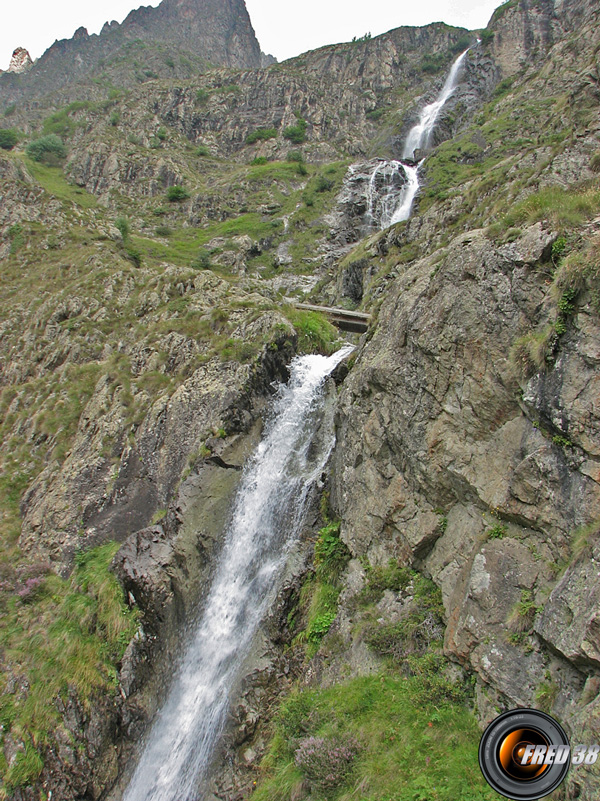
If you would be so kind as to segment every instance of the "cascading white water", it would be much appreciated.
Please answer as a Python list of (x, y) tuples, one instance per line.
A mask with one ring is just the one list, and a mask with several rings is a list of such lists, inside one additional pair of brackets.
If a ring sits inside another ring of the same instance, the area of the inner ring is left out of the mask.
[(436, 122), (443, 107), (453, 94), (458, 85), (458, 78), (461, 67), (468, 51), (468, 48), (454, 62), (440, 93), (434, 102), (424, 107), (421, 112), (419, 121), (410, 131), (406, 139), (403, 152), (403, 159), (414, 159), (415, 151), (428, 148)]
[(404, 165), (398, 161), (381, 161), (374, 166), (367, 189), (367, 220), (370, 227), (378, 224), (383, 228), (389, 226), (400, 199), (405, 193), (405, 178)]
[(224, 546), (203, 611), (165, 704), (151, 731), (142, 756), (124, 797), (124, 801), (192, 801), (202, 797), (200, 788), (225, 720), (230, 694), (239, 670), (271, 599), (289, 548), (297, 538), (310, 488), (322, 471), (334, 444), (333, 413), (324, 403), (324, 380), (354, 348), (347, 345), (331, 357), (309, 356), (297, 357), (292, 363), (289, 383), (280, 388), (262, 440), (244, 472), (226, 533)]
[[(367, 193), (368, 210), (366, 220), (371, 227), (378, 226), (382, 231), (393, 224), (409, 219), (412, 211), (413, 203), (420, 186), (418, 172), (422, 159), (418, 165), (404, 163), (400, 161), (383, 161), (375, 166), (369, 182)], [(403, 159), (413, 160), (416, 152), (426, 150), (430, 145), (433, 132), (441, 110), (457, 88), (460, 71), (468, 50), (465, 50), (454, 62), (441, 91), (436, 100), (422, 109), (418, 123), (408, 132), (403, 151)], [(401, 169), (404, 173), (405, 179), (399, 182), (397, 177)], [(381, 175), (390, 176), (396, 180), (381, 181)]]

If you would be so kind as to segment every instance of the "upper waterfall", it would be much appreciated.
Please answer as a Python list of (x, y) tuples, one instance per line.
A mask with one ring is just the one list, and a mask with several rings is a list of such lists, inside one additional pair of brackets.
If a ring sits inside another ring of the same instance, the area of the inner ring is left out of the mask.
[[(419, 169), (424, 154), (431, 146), (432, 135), (442, 109), (454, 93), (459, 84), (460, 72), (469, 49), (458, 56), (452, 65), (444, 84), (435, 101), (425, 106), (420, 113), (419, 120), (410, 130), (404, 143), (402, 158), (410, 163), (394, 160), (378, 160), (373, 165), (364, 192), (367, 207), (365, 215), (365, 221), (369, 228), (377, 228), (383, 230), (394, 224), (410, 218), (414, 201), (419, 189)], [(351, 167), (349, 173), (350, 179), (355, 179), (357, 172), (356, 167)], [(415, 158), (420, 159), (419, 164), (414, 164)]]
[(461, 67), (469, 49), (466, 49), (454, 62), (441, 91), (436, 100), (422, 109), (418, 123), (410, 130), (405, 142), (403, 153), (403, 159), (415, 159), (415, 151), (425, 150), (430, 146), (431, 138), (436, 122), (443, 107), (453, 94), (458, 85), (458, 79)]
[(191, 801), (202, 797), (199, 789), (212, 758), (216, 742), (223, 728), (230, 693), (259, 624), (268, 607), (289, 548), (298, 534), (310, 488), (321, 473), (334, 444), (333, 410), (324, 405), (324, 380), (354, 348), (347, 345), (331, 357), (305, 356), (293, 359), (289, 384), (281, 386), (264, 436), (243, 475), (210, 591), (166, 703), (153, 726), (142, 756), (124, 797), (124, 801)]

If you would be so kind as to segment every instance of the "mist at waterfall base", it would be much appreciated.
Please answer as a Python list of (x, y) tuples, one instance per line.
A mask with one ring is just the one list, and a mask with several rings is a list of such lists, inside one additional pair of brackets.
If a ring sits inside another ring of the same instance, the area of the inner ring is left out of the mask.
[(352, 352), (353, 346), (346, 346), (330, 357), (315, 355), (297, 357), (291, 362), (289, 383), (279, 387), (263, 438), (243, 474), (210, 591), (167, 700), (152, 728), (141, 758), (124, 796), (124, 801), (196, 801), (202, 797), (202, 786), (226, 718), (231, 692), (257, 629), (269, 606), (289, 550), (298, 537), (311, 487), (321, 475), (334, 444), (333, 407), (325, 403), (325, 380), (337, 365)]
[(410, 218), (415, 197), (419, 189), (419, 169), (424, 160), (414, 164), (415, 155), (428, 150), (431, 145), (432, 136), (436, 123), (445, 104), (452, 96), (457, 88), (460, 71), (468, 51), (468, 48), (454, 61), (443, 87), (435, 101), (422, 109), (418, 121), (409, 131), (404, 144), (402, 158), (413, 163), (395, 160), (378, 162), (373, 169), (367, 190), (367, 205), (366, 222), (371, 227), (379, 227), (382, 231), (394, 224), (404, 221)]

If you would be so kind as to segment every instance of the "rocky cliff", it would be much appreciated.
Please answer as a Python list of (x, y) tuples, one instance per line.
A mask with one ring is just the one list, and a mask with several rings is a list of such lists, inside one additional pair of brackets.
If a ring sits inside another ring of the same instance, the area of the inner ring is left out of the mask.
[[(283, 380), (292, 353), (335, 348), (336, 333), (324, 319), (292, 308), (289, 297), (363, 309), (373, 320), (349, 365), (338, 372), (338, 436), (321, 505), (317, 504), (242, 678), (211, 786), (217, 798), (257, 797), (302, 799), (323, 789), (297, 754), (307, 737), (332, 747), (342, 738), (355, 773), (337, 766), (341, 786), (372, 799), (391, 795), (376, 751), (405, 770), (405, 797), (456, 798), (462, 783), (426, 784), (425, 762), (413, 784), (399, 744), (407, 732), (430, 731), (447, 756), (476, 753), (478, 728), (502, 710), (525, 704), (545, 709), (559, 718), (575, 741), (598, 740), (597, 542), (600, 496), (598, 415), (600, 170), (598, 10), (590, 0), (508, 2), (498, 9), (477, 45), (475, 34), (437, 24), (319, 50), (265, 70), (244, 8), (234, 2), (212, 6), (164, 1), (158, 9), (139, 9), (120, 26), (55, 45), (18, 85), (2, 75), (3, 100), (62, 81), (64, 94), (10, 110), (23, 142), (1, 156), (0, 248), (5, 301), (0, 312), (2, 560), (2, 791), (8, 799), (118, 798), (140, 739), (160, 702), (184, 624), (203, 596), (240, 466), (260, 435), (260, 420), (275, 380)], [(397, 157), (421, 107), (435, 98), (456, 55), (471, 45), (459, 86), (439, 120), (413, 217), (381, 233), (368, 221), (366, 193), (375, 158)], [(124, 93), (85, 82), (67, 84), (68, 65), (80, 52), (126, 82), (163, 57), (163, 66)], [(564, 798), (597, 798), (597, 777), (585, 768), (570, 773)], [(199, 60), (224, 64), (188, 78), (181, 63), (192, 51)], [(488, 800), (475, 763), (455, 773), (473, 783), (473, 798)], [(60, 137), (56, 151), (26, 150), (40, 135)]]

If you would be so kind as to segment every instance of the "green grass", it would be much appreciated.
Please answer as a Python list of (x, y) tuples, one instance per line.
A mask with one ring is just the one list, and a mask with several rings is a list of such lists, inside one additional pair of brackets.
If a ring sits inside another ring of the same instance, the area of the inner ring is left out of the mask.
[(28, 689), (22, 693), (20, 681), (16, 689), (9, 690), (4, 679), (0, 699), (0, 715), (5, 731), (10, 731), (13, 738), (27, 744), (23, 757), (1, 776), (7, 791), (34, 779), (42, 769), (40, 748), (47, 742), (52, 729), (61, 722), (55, 699), (73, 689), (84, 704), (96, 693), (115, 692), (117, 681), (116, 667), (137, 627), (137, 615), (126, 607), (121, 586), (109, 568), (119, 544), (108, 543), (78, 556), (71, 580), (64, 580), (49, 572), (42, 578), (44, 566), (37, 566), (40, 580), (28, 596), (4, 586), (2, 594), (3, 613), (0, 624), (0, 643), (5, 663), (19, 665), (19, 674), (27, 681)]
[(298, 352), (303, 353), (321, 353), (329, 356), (334, 352), (339, 343), (339, 332), (327, 319), (325, 315), (319, 312), (300, 310), (290, 307), (285, 307), (283, 311), (298, 333)]
[(40, 184), (47, 193), (62, 201), (75, 204), (87, 209), (96, 208), (98, 204), (95, 196), (89, 193), (84, 189), (68, 182), (61, 168), (47, 166), (27, 158), (25, 162), (27, 169), (35, 180)]
[(359, 742), (359, 751), (348, 779), (326, 799), (373, 801), (490, 801), (501, 798), (488, 787), (480, 772), (477, 756), (480, 733), (473, 715), (462, 705), (445, 702), (423, 704), (418, 676), (402, 677), (397, 675), (381, 674), (342, 682), (324, 690), (308, 689), (295, 691), (282, 705), (278, 713), (275, 734), (262, 767), (262, 776), (253, 797), (257, 801), (288, 801), (291, 796), (300, 799), (308, 798), (301, 771), (294, 763), (294, 753), (303, 739), (311, 736)]

